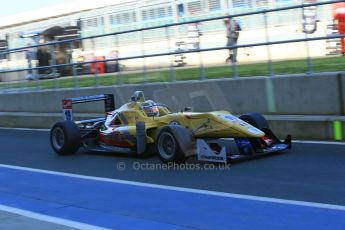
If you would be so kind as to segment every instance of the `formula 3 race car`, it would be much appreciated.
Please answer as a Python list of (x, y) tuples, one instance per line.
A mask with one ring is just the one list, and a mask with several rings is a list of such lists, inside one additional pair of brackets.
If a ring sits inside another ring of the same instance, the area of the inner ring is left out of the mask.
[[(76, 153), (81, 146), (90, 151), (98, 151), (140, 155), (149, 152), (156, 152), (163, 162), (171, 162), (182, 163), (192, 156), (197, 156), (198, 160), (225, 163), (232, 160), (245, 159), (282, 151), (291, 148), (291, 135), (287, 136), (284, 142), (280, 141), (269, 128), (267, 121), (264, 117), (256, 113), (250, 113), (237, 117), (226, 111), (204, 112), (205, 113), (191, 112), (189, 107), (180, 112), (171, 112), (166, 105), (157, 103), (151, 100), (146, 100), (142, 91), (136, 91), (129, 102), (116, 109), (113, 94), (107, 94), (66, 99), (62, 101), (64, 120), (56, 123), (52, 128), (50, 134), (50, 140), (53, 150), (60, 155), (67, 155)], [(106, 115), (100, 118), (78, 121), (73, 121), (73, 104), (91, 102), (104, 101)], [(239, 150), (236, 154), (220, 143), (220, 140), (232, 141), (228, 139), (233, 137)]]

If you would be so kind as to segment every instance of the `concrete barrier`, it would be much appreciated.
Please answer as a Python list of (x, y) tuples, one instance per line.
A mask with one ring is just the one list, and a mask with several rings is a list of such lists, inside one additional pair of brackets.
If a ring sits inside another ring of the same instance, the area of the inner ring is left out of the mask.
[(340, 115), (340, 98), (338, 83), (340, 75), (327, 74), (318, 76), (317, 75), (300, 77), (301, 76), (281, 77), (273, 78), (275, 100), (276, 106), (276, 112), (279, 114), (313, 115)]
[[(265, 116), (269, 123), (270, 127), (275, 133), (279, 137), (283, 138), (287, 134), (291, 134), (293, 137), (293, 139), (306, 140), (330, 140), (343, 141), (343, 139), (345, 132), (344, 128), (345, 124), (345, 116), (326, 116), (304, 115), (267, 115)], [(335, 130), (335, 122), (340, 122), (341, 126), (340, 133)]]
[[(0, 127), (5, 127), (18, 128), (16, 127), (25, 128), (30, 128), (45, 129), (50, 128), (58, 121), (63, 120), (63, 116), (62, 113), (39, 113), (19, 112), (0, 112)], [(80, 113), (75, 115), (75, 120), (89, 119), (104, 116), (104, 114), (90, 114)]]
[[(127, 102), (134, 91), (139, 90), (144, 91), (146, 98), (154, 100), (168, 105), (172, 111), (178, 111), (188, 106), (193, 107), (194, 111), (228, 110), (234, 114), (241, 114), (253, 111), (274, 116), (269, 118), (271, 124), (278, 133), (291, 133), (296, 136), (305, 139), (334, 139), (332, 122), (343, 118), (345, 105), (345, 75), (341, 73), (325, 73), (321, 74), (265, 77), (259, 77), (197, 81), (188, 81), (169, 83), (158, 83), (135, 85), (126, 85), (107, 87), (55, 90), (44, 91), (0, 94), (0, 126), (48, 128), (56, 121), (61, 119), (61, 99), (66, 98), (107, 93), (115, 94), (116, 107)], [(102, 101), (74, 106), (75, 114), (82, 118), (95, 117), (94, 113), (102, 114), (104, 110)], [(296, 119), (284, 120), (278, 119), (284, 115), (294, 115)], [(311, 122), (304, 119), (305, 114), (319, 118)]]
[[(124, 103), (128, 102), (133, 92), (137, 90), (144, 91), (146, 98), (155, 100), (168, 105), (175, 111), (182, 109), (187, 106), (192, 106), (195, 111), (226, 110), (230, 110), (234, 113), (240, 113), (245, 112), (249, 109), (260, 112), (266, 112), (265, 78), (247, 78), (235, 80), (230, 79), (206, 81), (188, 81), (172, 83), (158, 83), (139, 85), (128, 85), (112, 87), (84, 88), (76, 90), (74, 89), (69, 89), (57, 91), (48, 91), (0, 94), (0, 111), (5, 112), (56, 112), (61, 111), (61, 100), (65, 98), (99, 94), (104, 93), (112, 93), (115, 95), (116, 105), (120, 105)], [(96, 103), (85, 105), (79, 105), (75, 107), (77, 112), (82, 112), (86, 113), (95, 112), (100, 112), (103, 108), (101, 103)]]
[[(198, 81), (187, 81), (171, 83), (158, 83), (139, 85), (125, 85), (121, 86), (74, 89), (54, 90), (34, 92), (0, 94), (0, 112), (57, 112), (61, 110), (61, 100), (65, 98), (106, 93), (114, 93), (117, 105), (120, 105), (128, 101), (130, 97), (135, 90), (140, 90), (144, 91), (146, 98), (152, 99), (168, 105), (174, 110), (179, 110), (186, 106), (192, 106), (195, 111), (228, 110), (236, 114), (240, 114), (250, 111), (256, 111), (260, 113), (289, 114), (339, 115), (341, 111), (341, 104), (339, 89), (344, 87), (338, 87), (339, 78), (344, 79), (344, 77), (337, 74), (327, 74), (319, 76), (310, 76), (272, 77), (271, 80), (273, 84), (273, 93), (269, 94), (267, 87), (268, 77), (259, 77)], [(81, 105), (76, 107), (76, 111), (85, 113), (100, 112), (103, 108), (100, 102), (95, 104)], [(273, 97), (275, 104), (276, 110), (272, 112), (269, 109), (268, 101), (269, 97)], [(345, 80), (341, 83), (345, 84)]]

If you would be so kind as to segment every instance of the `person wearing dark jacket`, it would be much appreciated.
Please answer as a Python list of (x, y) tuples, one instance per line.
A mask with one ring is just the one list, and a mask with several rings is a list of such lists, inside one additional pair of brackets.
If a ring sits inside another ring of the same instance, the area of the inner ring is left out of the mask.
[[(48, 51), (48, 47), (44, 46), (40, 46), (42, 47), (39, 47), (37, 53), (38, 67), (49, 66), (50, 64), (51, 55)], [(50, 73), (50, 69), (46, 68), (41, 68), (43, 69), (38, 69), (38, 73), (41, 74), (48, 74)]]

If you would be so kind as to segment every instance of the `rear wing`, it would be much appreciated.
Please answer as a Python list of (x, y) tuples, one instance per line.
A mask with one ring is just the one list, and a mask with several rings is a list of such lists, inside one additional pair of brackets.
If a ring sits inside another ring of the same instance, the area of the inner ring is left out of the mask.
[(101, 95), (86, 96), (74, 98), (64, 99), (62, 101), (62, 105), (64, 120), (74, 121), (73, 120), (73, 104), (77, 104), (84, 103), (100, 101), (104, 101), (105, 111), (105, 113), (111, 112), (111, 111), (115, 110), (115, 106), (114, 95), (112, 94), (99, 94)]

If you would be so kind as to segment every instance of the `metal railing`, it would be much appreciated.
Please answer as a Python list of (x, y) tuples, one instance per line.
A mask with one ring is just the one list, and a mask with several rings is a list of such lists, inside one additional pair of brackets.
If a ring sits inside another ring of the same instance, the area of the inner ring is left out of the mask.
[[(61, 41), (57, 41), (17, 48), (10, 49), (0, 52), (0, 56), (5, 55), (22, 52), (26, 52), (26, 50), (46, 46), (52, 47), (64, 43), (70, 43), (70, 48), (73, 49), (73, 43), (77, 41), (91, 40), (93, 44), (95, 39), (103, 37), (115, 36), (116, 40), (116, 45), (118, 48), (118, 35), (140, 32), (142, 51), (142, 55), (137, 55), (122, 57), (103, 59), (105, 60), (95, 60), (79, 62), (73, 62), (62, 64), (55, 64), (54, 60), (52, 65), (46, 66), (27, 68), (4, 69), (0, 70), (0, 76), (3, 74), (17, 72), (30, 71), (44, 69), (56, 69), (64, 67), (72, 67), (74, 80), (74, 87), (78, 87), (78, 77), (75, 68), (78, 65), (84, 65), (96, 63), (118, 62), (136, 59), (142, 59), (143, 63), (142, 67), (143, 81), (148, 84), (146, 58), (177, 55), (193, 53), (199, 53), (200, 59), (200, 80), (205, 80), (204, 67), (201, 55), (202, 52), (234, 49), (251, 47), (266, 46), (267, 48), (267, 70), (268, 76), (274, 75), (272, 68), (271, 49), (272, 45), (293, 43), (314, 41), (330, 39), (336, 39), (343, 38), (345, 35), (337, 35), (310, 37), (306, 34), (304, 38), (282, 40), (278, 41), (270, 41), (268, 31), (268, 25), (267, 16), (269, 13), (296, 9), (302, 9), (306, 7), (326, 5), (335, 3), (344, 2), (344, 0), (340, 1), (330, 1), (284, 7), (272, 9), (268, 9), (251, 12), (236, 14), (229, 16), (216, 17), (168, 24), (160, 26), (155, 26), (118, 32), (65, 40)], [(218, 20), (223, 20), (227, 18), (236, 18), (259, 14), (263, 15), (265, 26), (264, 28), (266, 40), (265, 42), (251, 43), (228, 46), (221, 46), (209, 48), (201, 48), (190, 50), (171, 51), (170, 42), (170, 37), (168, 28), (171, 27)], [(145, 47), (143, 32), (163, 28), (166, 32), (165, 38), (167, 39), (168, 47), (169, 52), (163, 52), (151, 54), (145, 54), (144, 45)], [(231, 62), (232, 76), (234, 78), (238, 77), (237, 70), (237, 66), (236, 62)], [(313, 71), (308, 50), (308, 54), (306, 59), (307, 67), (307, 73), (312, 73)], [(175, 81), (176, 79), (174, 75), (175, 68), (171, 62), (169, 68), (170, 69), (171, 81)], [(94, 73), (95, 82), (95, 86), (99, 86), (99, 75), (96, 69)], [(8, 83), (5, 89), (11, 89), (11, 84)], [(58, 82), (56, 83), (54, 88), (59, 88)], [(121, 76), (121, 70), (116, 74)], [(36, 88), (40, 88), (38, 83)], [(117, 83), (121, 84), (122, 80)], [(53, 54), (53, 60), (55, 59)], [(308, 44), (307, 49), (309, 49)]]

